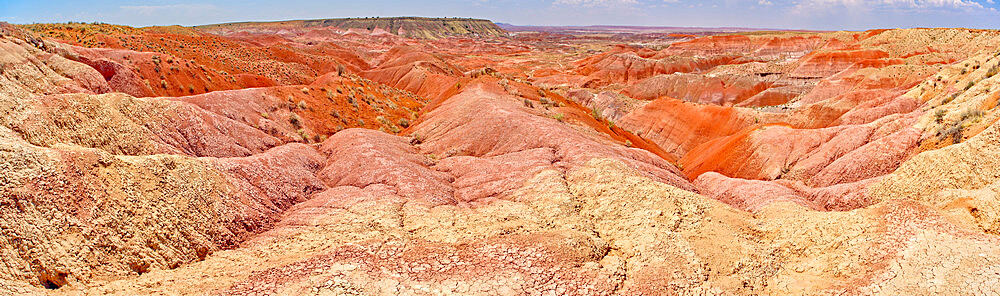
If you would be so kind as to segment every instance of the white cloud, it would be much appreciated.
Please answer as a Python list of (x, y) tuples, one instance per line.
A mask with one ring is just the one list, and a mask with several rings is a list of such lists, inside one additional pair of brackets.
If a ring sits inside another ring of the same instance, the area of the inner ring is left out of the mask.
[(908, 11), (911, 13), (934, 13), (948, 10), (970, 12), (985, 10), (991, 10), (986, 8), (978, 2), (973, 0), (802, 0), (788, 9), (792, 15), (829, 15), (833, 9), (843, 9), (857, 13), (888, 13)]
[(553, 4), (556, 5), (576, 6), (589, 7), (629, 7), (638, 3), (637, 0), (555, 0)]
[(759, 0), (758, 3), (760, 5), (762, 5), (769, 6), (773, 4), (771, 1), (767, 0)]
[(838, 6), (852, 8), (865, 8), (869, 9), (882, 8), (896, 8), (919, 9), (950, 8), (955, 9), (968, 9), (977, 8), (982, 9), (983, 7), (980, 3), (970, 0), (803, 0), (795, 7), (836, 7)]
[(216, 6), (209, 4), (173, 4), (169, 5), (138, 5), (120, 6), (121, 10), (126, 13), (132, 13), (140, 15), (178, 14), (176, 13), (187, 14), (192, 14), (203, 13), (207, 11), (216, 10)]

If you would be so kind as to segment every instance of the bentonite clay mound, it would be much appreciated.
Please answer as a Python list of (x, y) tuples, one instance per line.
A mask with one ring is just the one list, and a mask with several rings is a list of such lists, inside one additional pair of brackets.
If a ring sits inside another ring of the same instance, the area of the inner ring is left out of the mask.
[(328, 20), (137, 28), (98, 24), (0, 25), (0, 295), (926, 295), (988, 295), (1000, 292), (1000, 111), (1000, 35), (996, 31), (920, 29), (819, 33), (767, 32), (725, 35), (521, 33), (511, 37), (486, 20), (405, 18)]

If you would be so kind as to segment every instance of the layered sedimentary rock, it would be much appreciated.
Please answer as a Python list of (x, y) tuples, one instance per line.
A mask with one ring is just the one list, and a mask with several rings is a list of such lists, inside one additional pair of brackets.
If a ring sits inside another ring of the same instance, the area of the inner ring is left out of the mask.
[(347, 31), (376, 32), (380, 31), (410, 38), (441, 38), (453, 36), (492, 37), (499, 37), (507, 35), (505, 31), (489, 20), (465, 18), (433, 18), (411, 17), (367, 17), (365, 18), (353, 18), (288, 21), (265, 23), (231, 23), (201, 26), (198, 28), (212, 32), (238, 31), (248, 29), (287, 29), (321, 27), (327, 27)]
[(670, 47), (618, 46), (631, 35), (597, 38), (592, 35), (450, 36), (453, 28), (420, 27), (438, 39), (408, 39), (405, 23), (390, 34), (335, 31), (317, 24), (250, 23), (197, 29), (178, 27), (129, 28), (120, 26), (71, 24), (0, 25), (0, 270), (0, 294), (102, 295), (189, 294), (254, 295), (334, 294), (583, 295), (991, 294), (1000, 291), (996, 278), (1000, 266), (997, 103), (1000, 36), (994, 31), (930, 29), (669, 37)]

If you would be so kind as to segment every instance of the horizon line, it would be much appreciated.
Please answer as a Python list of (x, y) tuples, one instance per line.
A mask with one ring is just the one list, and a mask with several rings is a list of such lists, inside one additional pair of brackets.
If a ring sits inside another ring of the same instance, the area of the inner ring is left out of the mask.
[(103, 24), (124, 26), (136, 28), (165, 27), (173, 26), (188, 27), (192, 28), (204, 26), (247, 23), (277, 23), (284, 22), (347, 19), (374, 19), (383, 18), (387, 19), (400, 18), (445, 19), (489, 21), (499, 26), (506, 25), (516, 27), (580, 28), (595, 27), (628, 28), (656, 28), (667, 29), (671, 28), (686, 29), (739, 29), (749, 31), (786, 31), (809, 32), (865, 31), (887, 29), (958, 29), (981, 30), (1000, 31), (1000, 28), (951, 27), (916, 26), (908, 27), (892, 27), (868, 28), (859, 30), (851, 29), (807, 29), (788, 27), (775, 27), (771, 28), (728, 26), (694, 26), (672, 25), (639, 25), (617, 24), (583, 24), (561, 25), (531, 24), (516, 24), (504, 21), (497, 21), (487, 18), (452, 16), (418, 16), (414, 15), (408, 16), (362, 16), (318, 18), (260, 20), (247, 20), (200, 24), (195, 25), (163, 24), (144, 26), (137, 26), (125, 24), (109, 23), (98, 21), (91, 22), (81, 21), (49, 22), (16, 23), (0, 20), (0, 22), (18, 25), (45, 24), (69, 24), (73, 23), (86, 24)]

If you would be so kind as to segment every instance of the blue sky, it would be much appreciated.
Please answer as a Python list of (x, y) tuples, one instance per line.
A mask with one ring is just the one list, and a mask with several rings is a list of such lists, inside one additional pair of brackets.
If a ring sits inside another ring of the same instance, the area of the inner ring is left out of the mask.
[(193, 25), (225, 22), (328, 18), (358, 16), (454, 16), (485, 18), (495, 21), (523, 25), (625, 25), (714, 27), (719, 26), (835, 30), (852, 30), (876, 28), (941, 27), (1000, 28), (1000, 0), (714, 0), (704, 1), (682, 0), (446, 0), (412, 1), (377, 0), (333, 1), (307, 0), (262, 1), (246, 0), (147, 1), (141, 2), (106, 0), (73, 0), (51, 1), (29, 0), (0, 0), (0, 21), (16, 23), (81, 21), (88, 22), (96, 21), (137, 26), (162, 25)]

